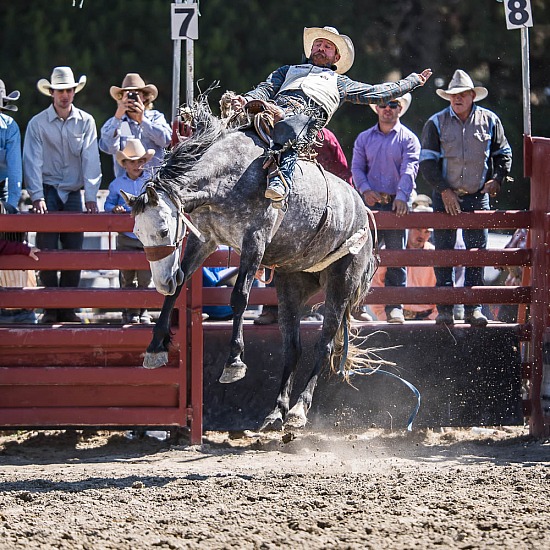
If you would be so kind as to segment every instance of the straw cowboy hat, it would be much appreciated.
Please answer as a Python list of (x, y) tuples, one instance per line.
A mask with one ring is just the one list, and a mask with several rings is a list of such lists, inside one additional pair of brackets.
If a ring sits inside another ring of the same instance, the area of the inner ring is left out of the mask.
[(146, 99), (145, 104), (149, 103), (155, 100), (158, 95), (158, 90), (156, 86), (152, 84), (148, 84), (146, 85), (144, 81), (138, 73), (128, 73), (123, 79), (121, 87), (111, 86), (110, 90), (110, 94), (116, 101), (120, 101), (124, 97), (124, 92), (133, 90), (138, 91), (142, 91)]
[[(398, 116), (401, 117), (406, 113), (410, 106), (412, 101), (412, 95), (409, 93), (407, 93), (402, 96), (394, 99), (395, 101), (399, 101), (401, 107), (401, 111)], [(368, 104), (374, 112), (377, 113), (376, 106), (378, 105), (374, 104)]]
[(475, 86), (470, 76), (464, 71), (458, 68), (454, 73), (452, 79), (449, 83), (447, 90), (437, 89), (436, 92), (442, 99), (450, 100), (452, 95), (461, 93), (465, 91), (471, 90), (475, 92), (475, 96), (474, 101), (479, 101), (487, 97), (488, 91), (485, 87)]
[(345, 74), (351, 67), (354, 61), (355, 52), (353, 44), (351, 40), (348, 36), (340, 34), (335, 27), (326, 26), (322, 28), (316, 27), (304, 28), (304, 34), (303, 38), (304, 44), (304, 53), (309, 59), (313, 43), (317, 39), (322, 38), (334, 43), (341, 58), (335, 64), (337, 74)]
[(4, 103), (18, 100), (20, 96), (20, 92), (16, 90), (12, 92), (8, 95), (6, 95), (6, 88), (4, 82), (0, 79), (0, 110), (10, 111), (14, 112), (18, 110), (18, 106)]
[(38, 90), (45, 95), (50, 96), (50, 90), (61, 90), (73, 88), (75, 89), (75, 94), (82, 90), (85, 85), (87, 80), (86, 76), (82, 75), (77, 83), (75, 81), (73, 71), (68, 67), (57, 67), (53, 69), (51, 77), (51, 82), (44, 78), (39, 80), (37, 84)]
[(123, 167), (123, 160), (138, 160), (142, 159), (148, 162), (153, 157), (155, 153), (154, 149), (150, 149), (146, 151), (143, 145), (139, 139), (133, 139), (128, 139), (124, 148), (116, 153), (116, 161)]

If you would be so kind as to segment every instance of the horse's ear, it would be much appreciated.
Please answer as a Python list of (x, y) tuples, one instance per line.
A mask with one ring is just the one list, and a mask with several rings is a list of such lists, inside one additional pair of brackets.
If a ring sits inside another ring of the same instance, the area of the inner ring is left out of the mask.
[(120, 193), (123, 198), (128, 206), (133, 207), (138, 197), (129, 193), (128, 193), (121, 189)]
[(153, 206), (158, 206), (159, 202), (159, 197), (157, 192), (153, 186), (147, 184), (146, 189), (146, 193), (148, 198), (148, 202)]

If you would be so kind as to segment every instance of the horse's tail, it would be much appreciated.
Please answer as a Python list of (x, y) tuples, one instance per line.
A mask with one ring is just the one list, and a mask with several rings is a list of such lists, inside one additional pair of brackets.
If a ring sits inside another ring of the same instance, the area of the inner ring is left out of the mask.
[[(376, 368), (382, 363), (387, 363), (371, 353), (377, 350), (366, 350), (359, 347), (359, 344), (363, 343), (365, 338), (358, 336), (356, 331), (352, 331), (351, 327), (352, 311), (363, 305), (363, 301), (369, 290), (371, 281), (378, 266), (379, 260), (377, 255), (371, 253), (367, 267), (363, 273), (360, 283), (346, 307), (343, 318), (335, 336), (333, 344), (333, 348), (330, 359), (330, 367), (333, 372), (343, 374), (344, 378), (349, 382), (349, 375), (350, 371), (365, 367)], [(353, 342), (358, 341), (357, 345)]]

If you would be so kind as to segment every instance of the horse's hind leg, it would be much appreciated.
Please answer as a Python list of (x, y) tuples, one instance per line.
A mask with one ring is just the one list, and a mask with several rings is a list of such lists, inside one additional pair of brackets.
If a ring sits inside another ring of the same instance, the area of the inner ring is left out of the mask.
[(320, 289), (316, 276), (305, 273), (298, 273), (286, 274), (276, 273), (276, 283), (279, 306), (279, 327), (282, 335), (283, 351), (283, 373), (280, 388), (275, 407), (264, 421), (261, 430), (281, 430), (290, 406), (290, 399), (297, 365), (302, 352), (300, 334), (300, 321), (304, 306), (309, 298)]
[(343, 315), (353, 295), (361, 283), (361, 276), (365, 268), (364, 263), (360, 257), (348, 255), (329, 267), (324, 274), (327, 278), (324, 318), (321, 335), (315, 346), (314, 359), (314, 365), (306, 386), (300, 395), (296, 403), (289, 412), (285, 420), (285, 427), (298, 428), (304, 427), (307, 422), (307, 414), (311, 406), (313, 396), (320, 372), (329, 366), (330, 361), (334, 348), (334, 340), (339, 327), (342, 322), (347, 322)]

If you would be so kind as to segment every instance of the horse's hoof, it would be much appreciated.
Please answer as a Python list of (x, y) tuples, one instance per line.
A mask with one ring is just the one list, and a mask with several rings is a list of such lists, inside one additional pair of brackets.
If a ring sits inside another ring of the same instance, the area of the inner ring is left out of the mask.
[(266, 418), (263, 423), (259, 430), (260, 432), (275, 431), (283, 431), (283, 422), (282, 417), (280, 413), (277, 414), (272, 414), (267, 417)]
[(164, 351), (159, 353), (153, 353), (147, 352), (144, 357), (143, 363), (143, 367), (149, 369), (155, 369), (167, 364), (168, 362), (168, 352)]
[(219, 382), (225, 384), (233, 383), (241, 379), (246, 375), (247, 367), (244, 363), (240, 362), (232, 365), (228, 365), (224, 367), (224, 371), (219, 379)]
[(307, 423), (307, 418), (299, 415), (294, 415), (289, 413), (285, 419), (284, 426), (285, 430), (288, 429), (300, 429), (305, 427)]
[(286, 428), (297, 429), (303, 428), (306, 426), (307, 422), (306, 412), (303, 404), (299, 401), (288, 413), (285, 418), (284, 424), (285, 430)]

